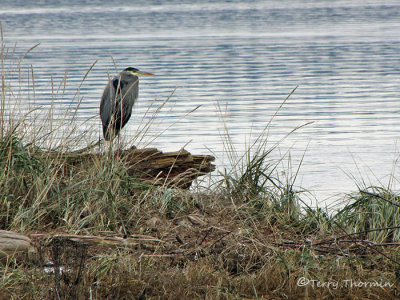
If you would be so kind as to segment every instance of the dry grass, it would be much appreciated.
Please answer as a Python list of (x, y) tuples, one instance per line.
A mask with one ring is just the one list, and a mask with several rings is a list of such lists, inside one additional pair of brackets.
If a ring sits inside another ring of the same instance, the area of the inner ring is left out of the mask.
[[(207, 298), (211, 299), (254, 298), (346, 298), (388, 299), (398, 297), (398, 283), (399, 258), (398, 245), (388, 246), (376, 246), (348, 236), (341, 236), (334, 231), (322, 234), (314, 230), (306, 232), (300, 225), (285, 230), (279, 221), (272, 226), (262, 218), (249, 218), (248, 211), (253, 208), (242, 206), (239, 213), (223, 195), (205, 195), (176, 191), (167, 196), (158, 190), (151, 193), (146, 200), (141, 202), (129, 218), (124, 216), (127, 246), (84, 242), (76, 242), (71, 239), (58, 236), (51, 238), (32, 236), (39, 251), (38, 258), (27, 263), (19, 263), (11, 260), (3, 265), (1, 287), (4, 295), (21, 298), (56, 299), (104, 299), (161, 298), (178, 299)], [(97, 228), (87, 228), (78, 234), (96, 234), (100, 236), (124, 236), (121, 228), (99, 233)], [(384, 287), (350, 287), (350, 279), (355, 284), (391, 284)], [(71, 233), (65, 228), (56, 226), (52, 231), (32, 230), (44, 233)], [(45, 273), (44, 268), (47, 262), (52, 262), (51, 267), (61, 272)], [(314, 281), (303, 287), (297, 284), (302, 277)], [(316, 286), (331, 283), (331, 287)], [(165, 197), (169, 198), (169, 204), (165, 205)], [(336, 282), (342, 287), (334, 288)]]

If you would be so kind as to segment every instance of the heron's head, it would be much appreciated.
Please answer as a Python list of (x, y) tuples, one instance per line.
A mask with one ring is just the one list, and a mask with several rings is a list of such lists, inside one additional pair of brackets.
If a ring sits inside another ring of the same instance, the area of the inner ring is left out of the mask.
[(129, 67), (123, 70), (125, 71), (122, 72), (126, 72), (137, 76), (141, 76), (145, 75), (149, 76), (153, 76), (154, 74), (152, 73), (140, 71), (139, 69), (131, 67)]

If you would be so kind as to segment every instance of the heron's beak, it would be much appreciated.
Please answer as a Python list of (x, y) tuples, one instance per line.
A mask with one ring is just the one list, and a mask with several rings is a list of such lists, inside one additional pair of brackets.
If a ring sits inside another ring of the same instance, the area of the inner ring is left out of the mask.
[(137, 71), (134, 73), (135, 75), (144, 76), (142, 75), (147, 76), (153, 76), (154, 74), (152, 73), (140, 71)]

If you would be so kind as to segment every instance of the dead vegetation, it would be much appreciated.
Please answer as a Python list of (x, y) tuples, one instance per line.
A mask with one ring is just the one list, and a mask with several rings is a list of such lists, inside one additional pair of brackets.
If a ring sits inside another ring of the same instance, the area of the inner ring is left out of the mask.
[[(229, 199), (219, 195), (196, 194), (175, 190), (173, 197), (181, 209), (177, 211), (161, 210), (161, 203), (143, 203), (135, 224), (126, 228), (127, 234), (108, 231), (95, 235), (63, 233), (56, 231), (29, 234), (37, 251), (36, 256), (26, 261), (10, 259), (4, 262), (2, 288), (3, 296), (48, 299), (102, 299), (106, 298), (121, 299), (151, 299), (155, 298), (176, 299), (208, 298), (213, 299), (252, 298), (345, 298), (392, 299), (399, 296), (399, 242), (378, 243), (360, 238), (360, 234), (340, 234), (338, 228), (328, 232), (322, 232), (317, 228), (305, 232), (300, 224), (287, 224), (278, 222), (271, 226), (263, 218), (249, 216), (249, 206), (243, 205), (239, 210), (228, 203)], [(308, 285), (300, 286), (302, 278), (308, 279)], [(332, 285), (339, 283), (337, 289)]]

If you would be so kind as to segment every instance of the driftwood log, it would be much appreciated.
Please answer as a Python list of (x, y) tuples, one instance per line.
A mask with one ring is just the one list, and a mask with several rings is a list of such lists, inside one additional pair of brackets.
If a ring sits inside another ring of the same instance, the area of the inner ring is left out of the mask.
[(0, 259), (9, 256), (19, 256), (27, 254), (30, 255), (35, 252), (31, 239), (28, 236), (14, 232), (10, 231), (0, 230)]
[(48, 246), (57, 243), (64, 245), (68, 245), (72, 243), (79, 246), (95, 246), (127, 248), (131, 249), (141, 247), (152, 250), (157, 249), (163, 241), (155, 237), (143, 235), (135, 235), (125, 238), (114, 236), (98, 236), (84, 235), (62, 234), (37, 234), (33, 233), (28, 235), (17, 233), (12, 231), (0, 230), (0, 259), (5, 259), (8, 257), (14, 257), (22, 261), (35, 260), (36, 258), (38, 241), (41, 240), (45, 241), (44, 244)]
[(184, 149), (173, 152), (163, 152), (155, 148), (137, 149), (135, 146), (127, 150), (121, 150), (111, 153), (107, 152), (101, 153), (70, 153), (61, 155), (54, 152), (50, 154), (64, 159), (59, 160), (55, 158), (54, 163), (58, 161), (62, 162), (64, 168), (70, 169), (85, 167), (85, 164), (89, 164), (98, 163), (102, 161), (118, 158), (125, 166), (130, 176), (133, 176), (145, 184), (149, 184), (161, 186), (176, 187), (187, 189), (197, 177), (207, 174), (215, 170), (215, 165), (211, 163), (216, 159), (212, 156), (208, 155), (193, 155)]

